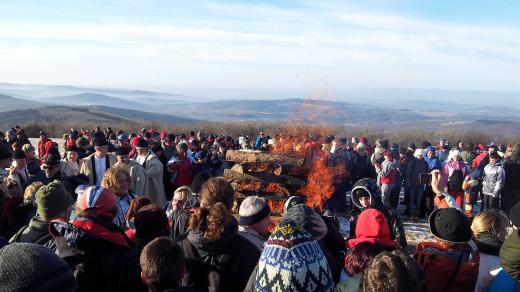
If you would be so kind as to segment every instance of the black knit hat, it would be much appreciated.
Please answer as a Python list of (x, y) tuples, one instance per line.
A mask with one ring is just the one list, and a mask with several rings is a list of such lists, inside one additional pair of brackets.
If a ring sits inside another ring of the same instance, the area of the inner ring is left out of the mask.
[(515, 226), (520, 228), (520, 202), (518, 202), (511, 208), (509, 217), (511, 222), (515, 225)]
[(73, 291), (77, 286), (77, 284), (72, 271), (66, 262), (49, 249), (41, 245), (30, 243), (12, 243), (0, 249), (0, 275), (1, 291)]
[(139, 148), (148, 148), (149, 146), (148, 142), (144, 139), (139, 139), (136, 147)]
[(26, 155), (24, 151), (19, 149), (18, 149), (13, 152), (13, 159), (25, 159), (26, 157)]
[(47, 154), (45, 157), (43, 164), (49, 166), (55, 166), (60, 164), (60, 156), (53, 154)]
[(93, 140), (93, 146), (102, 146), (109, 145), (108, 141), (103, 137), (95, 137)]
[(4, 160), (12, 157), (12, 153), (10, 149), (6, 147), (0, 147), (0, 160)]
[(115, 152), (116, 156), (127, 156), (129, 154), (129, 150), (125, 147), (118, 147)]
[(429, 222), (430, 232), (437, 238), (442, 241), (449, 243), (465, 243), (471, 239), (472, 233), (469, 220), (462, 212), (454, 208), (443, 208), (433, 211), (429, 218)]

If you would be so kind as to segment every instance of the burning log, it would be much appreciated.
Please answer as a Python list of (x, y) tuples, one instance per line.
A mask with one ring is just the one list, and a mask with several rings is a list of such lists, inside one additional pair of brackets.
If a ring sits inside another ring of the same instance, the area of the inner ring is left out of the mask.
[(224, 178), (230, 181), (237, 182), (260, 182), (267, 185), (271, 183), (278, 184), (282, 184), (288, 187), (292, 187), (297, 188), (302, 187), (306, 184), (304, 181), (294, 177), (288, 175), (276, 176), (270, 173), (241, 173), (236, 171), (232, 169), (225, 169), (224, 172)]
[(288, 174), (298, 176), (308, 176), (309, 172), (310, 171), (306, 168), (298, 166), (290, 165), (283, 165), (279, 164), (279, 165), (274, 166), (273, 173), (278, 176), (280, 176), (284, 174)]
[(248, 151), (228, 150), (226, 153), (226, 159), (231, 162), (242, 163), (265, 163), (278, 164), (300, 166), (304, 166), (304, 157), (272, 153), (268, 152), (252, 151)]
[(290, 196), (290, 192), (284, 187), (279, 184), (275, 183), (250, 182), (249, 182), (238, 182), (236, 185), (237, 188), (236, 191), (247, 194), (247, 191), (254, 192), (255, 195), (275, 195), (281, 197), (286, 197)]

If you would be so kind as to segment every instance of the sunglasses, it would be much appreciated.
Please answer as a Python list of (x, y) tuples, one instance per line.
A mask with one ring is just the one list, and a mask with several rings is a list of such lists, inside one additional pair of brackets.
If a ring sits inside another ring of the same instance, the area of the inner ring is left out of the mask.
[(41, 167), (45, 170), (54, 170), (55, 167), (53, 166), (44, 165)]

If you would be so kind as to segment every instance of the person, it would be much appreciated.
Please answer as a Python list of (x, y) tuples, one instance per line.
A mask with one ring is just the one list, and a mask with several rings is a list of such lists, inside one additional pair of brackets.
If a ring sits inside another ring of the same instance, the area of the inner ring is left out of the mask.
[(24, 185), (25, 185), (29, 178), (29, 174), (27, 168), (27, 164), (26, 155), (24, 151), (20, 150), (13, 151), (13, 162), (10, 168), (10, 174), (9, 176), (11, 179), (16, 181), (21, 193), (23, 193), (24, 189)]
[(452, 150), (449, 155), (448, 162), (444, 164), (442, 175), (443, 188), (445, 192), (448, 192), (456, 201), (460, 208), (462, 208), (463, 200), (463, 190), (462, 186), (464, 181), (469, 175), (469, 169), (466, 165), (461, 159), (459, 150)]
[(75, 176), (79, 175), (81, 166), (80, 164), (82, 161), (78, 159), (78, 151), (75, 145), (68, 148), (65, 154), (65, 157), (62, 162), (60, 166), (62, 172), (64, 176)]
[(351, 171), (351, 180), (354, 185), (358, 180), (364, 178), (376, 178), (375, 170), (370, 161), (370, 157), (367, 154), (366, 147), (364, 143), (359, 143), (355, 145), (356, 149), (354, 153), (352, 168), (348, 171)]
[(507, 234), (507, 228), (509, 227), (509, 223), (506, 217), (496, 211), (483, 211), (475, 216), (471, 225), (471, 229), (473, 234), (473, 239), (476, 245), (480, 255), (479, 272), (477, 281), (474, 292), (487, 291), (491, 284), (493, 278), (497, 275), (501, 265), (499, 255), (500, 250)]
[(163, 208), (165, 211), (169, 222), (170, 228), (170, 234), (173, 239), (186, 233), (187, 229), (188, 222), (190, 215), (189, 210), (186, 209), (185, 206), (188, 199), (193, 196), (190, 187), (184, 186), (176, 189), (174, 193), (170, 202), (167, 202)]
[(138, 197), (131, 201), (130, 207), (129, 208), (125, 216), (125, 234), (132, 242), (135, 238), (135, 217), (138, 211), (146, 206), (147, 206), (152, 204), (149, 198), (142, 196), (138, 196)]
[(131, 147), (128, 135), (124, 133), (122, 133), (117, 136), (117, 145), (119, 150), (119, 148), (126, 149), (129, 153), (130, 151), (132, 147)]
[(100, 185), (103, 177), (108, 169), (114, 165), (116, 161), (115, 157), (112, 153), (108, 153), (108, 142), (105, 138), (99, 137), (93, 138), (94, 153), (82, 159), (82, 165), (79, 173), (86, 175), (89, 179), (89, 185)]
[(168, 169), (171, 173), (173, 186), (176, 188), (183, 186), (190, 186), (193, 180), (192, 171), (192, 163), (191, 159), (187, 155), (188, 147), (187, 143), (182, 142), (177, 145), (177, 156), (173, 156), (168, 162), (167, 165)]
[(77, 284), (73, 274), (66, 262), (56, 255), (49, 249), (37, 244), (27, 243), (13, 243), (0, 248), (0, 282), (2, 291), (33, 291), (52, 292), (56, 291), (69, 292), (75, 291)]
[(351, 211), (350, 226), (350, 238), (354, 238), (358, 219), (361, 213), (368, 208), (375, 208), (383, 213), (390, 229), (390, 238), (396, 241), (398, 245), (403, 248), (407, 247), (406, 237), (400, 214), (394, 209), (388, 206), (384, 205), (381, 201), (379, 189), (374, 179), (365, 178), (358, 181), (354, 186), (351, 193), (351, 199), (353, 207)]
[(442, 189), (442, 176), (439, 170), (436, 169), (431, 172), (431, 188), (435, 196), (433, 202), (439, 209), (444, 208), (455, 208), (461, 211), (461, 207), (458, 205), (453, 197)]
[(270, 217), (271, 209), (264, 199), (257, 196), (249, 196), (240, 204), (239, 213), (239, 234), (243, 236), (251, 242), (261, 251), (263, 250), (263, 245), (269, 234), (269, 226), (271, 222)]
[(18, 242), (36, 243), (47, 247), (55, 249), (54, 242), (49, 232), (49, 224), (52, 220), (59, 219), (66, 221), (69, 220), (72, 210), (73, 199), (62, 183), (58, 182), (52, 182), (45, 186), (42, 185), (37, 191), (35, 200), (37, 208), (36, 215), (32, 218), (30, 220), (29, 224), (23, 227), (10, 239), (9, 243)]
[(408, 210), (410, 215), (413, 220), (417, 219), (420, 215), (421, 204), (425, 186), (423, 182), (421, 182), (420, 178), (421, 174), (425, 174), (429, 172), (429, 168), (427, 163), (423, 158), (421, 149), (416, 149), (410, 161), (407, 163), (404, 175), (405, 179), (405, 185), (409, 191)]
[(9, 176), (9, 171), (6, 169), (9, 169), (12, 163), (12, 154), (10, 150), (8, 148), (4, 147), (0, 147), (0, 180), (2, 181)]
[(129, 254), (129, 242), (122, 230), (112, 223), (114, 218), (117, 214), (116, 197), (111, 190), (98, 186), (88, 186), (78, 197), (75, 213), (77, 217), (71, 221), (54, 220), (49, 225), (49, 230), (55, 241), (57, 247), (56, 254), (65, 260), (73, 271), (79, 286), (77, 291), (133, 291), (140, 281), (139, 270), (138, 266)]
[(344, 264), (344, 269), (341, 281), (336, 285), (335, 292), (341, 292), (353, 291), (363, 292), (363, 279), (364, 273), (376, 255), (386, 250), (391, 251), (394, 249), (380, 244), (374, 244), (367, 241), (357, 243), (354, 247), (349, 250), (345, 257)]
[(425, 271), (427, 291), (473, 291), (478, 278), (479, 260), (479, 252), (468, 243), (471, 239), (471, 232), (470, 223), (467, 217), (460, 211), (454, 208), (443, 208), (433, 211), (429, 218), (429, 223), (430, 231), (437, 241), (422, 241), (417, 246), (414, 256), (417, 262)]
[(520, 180), (516, 178), (520, 177), (520, 144), (515, 144), (512, 148), (511, 155), (505, 159), (504, 164), (505, 177), (504, 186), (502, 192), (502, 210), (507, 214), (509, 214), (510, 209), (518, 202), (520, 201)]
[(166, 201), (166, 197), (164, 192), (163, 179), (163, 165), (154, 153), (149, 149), (149, 145), (147, 141), (143, 139), (139, 139), (136, 149), (137, 149), (137, 156), (135, 160), (142, 166), (146, 179), (144, 194), (145, 196), (149, 197), (152, 202), (153, 203), (161, 207)]
[(47, 137), (47, 136), (46, 132), (42, 131), (39, 132), (40, 140), (38, 143), (38, 154), (40, 159), (43, 160), (47, 154), (48, 150), (52, 147), (53, 141)]
[(131, 201), (138, 196), (129, 190), (130, 180), (130, 174), (126, 168), (122, 167), (114, 167), (107, 170), (103, 179), (101, 183), (101, 186), (112, 191), (116, 196), (116, 205), (118, 210), (117, 214), (114, 218), (113, 223), (122, 229), (124, 229), (126, 224), (125, 217), (130, 207)]
[(164, 155), (166, 156), (167, 160), (172, 159), (170, 158), (174, 156), (177, 154), (176, 147), (175, 138), (176, 138), (174, 134), (170, 133), (171, 134), (168, 134), (162, 142), (162, 146), (164, 150)]
[(254, 149), (260, 149), (265, 140), (266, 136), (265, 136), (264, 132), (260, 132), (258, 136), (257, 136), (255, 140)]
[(427, 291), (424, 276), (424, 272), (412, 258), (402, 250), (395, 250), (390, 252), (382, 252), (376, 256), (366, 270), (363, 283), (363, 291), (368, 292), (390, 291), (415, 292), (423, 292)]
[(489, 154), (489, 164), (485, 166), (482, 184), (483, 201), (482, 202), (482, 210), (488, 210), (493, 209), (498, 210), (500, 206), (502, 187), (503, 189), (505, 178), (505, 171), (499, 156), (497, 153), (493, 152), (494, 153)]
[(182, 249), (172, 239), (165, 237), (160, 237), (155, 239), (145, 246), (140, 258), (140, 262), (142, 269), (141, 277), (143, 281), (148, 287), (148, 291), (152, 292), (169, 291), (173, 292), (194, 291), (198, 291), (192, 287), (180, 287), (180, 281), (185, 273), (184, 256)]
[(3, 207), (0, 220), (0, 233), (8, 238), (18, 231), (19, 229), (27, 223), (27, 219), (29, 215), (28, 209), (23, 206), (23, 197), (21, 192), (21, 188), (16, 180), (14, 180), (8, 177), (4, 181), (2, 185), (3, 190), (1, 196)]
[(138, 163), (134, 160), (130, 159), (128, 155), (129, 151), (123, 147), (119, 147), (121, 148), (117, 148), (115, 153), (117, 161), (115, 165), (117, 167), (125, 167), (129, 170), (130, 176), (130, 190), (134, 193), (138, 195), (143, 195), (145, 191), (146, 178), (143, 167)]
[(36, 152), (35, 147), (30, 144), (24, 144), (22, 147), (22, 151), (24, 151), (26, 155), (27, 163), (34, 161), (38, 163), (39, 165), (39, 162), (37, 158), (36, 157)]
[(200, 195), (201, 201), (200, 206), (191, 217), (189, 221), (188, 233), (179, 239), (179, 244), (186, 255), (186, 265), (187, 271), (183, 279), (183, 285), (193, 285), (200, 289), (215, 289), (211, 291), (243, 291), (251, 274), (257, 263), (261, 252), (246, 239), (238, 234), (238, 224), (235, 218), (230, 213), (234, 198), (234, 191), (230, 183), (222, 178), (211, 178), (203, 185)]
[(258, 271), (256, 275), (254, 287), (255, 291), (332, 291), (334, 283), (326, 258), (317, 240), (306, 230), (290, 219), (285, 219), (275, 228), (266, 243), (258, 263)]
[(391, 192), (396, 182), (398, 167), (398, 161), (394, 159), (392, 152), (389, 150), (387, 150), (383, 153), (384, 159), (380, 166), (376, 163), (376, 171), (378, 174), (378, 183), (381, 189), (381, 195), (383, 203), (387, 206), (390, 206), (390, 198)]

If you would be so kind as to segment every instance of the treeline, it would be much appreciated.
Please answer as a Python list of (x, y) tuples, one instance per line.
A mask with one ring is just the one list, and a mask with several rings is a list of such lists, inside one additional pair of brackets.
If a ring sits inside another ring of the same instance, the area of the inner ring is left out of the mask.
[(72, 127), (78, 129), (84, 128), (91, 130), (98, 126), (103, 129), (110, 127), (115, 130), (122, 130), (128, 133), (135, 133), (143, 128), (153, 128), (158, 131), (179, 134), (183, 133), (187, 135), (191, 131), (202, 131), (206, 133), (215, 135), (228, 134), (235, 137), (241, 135), (256, 136), (260, 130), (273, 137), (277, 134), (290, 135), (302, 137), (310, 134), (326, 136), (332, 134), (338, 137), (344, 137), (363, 136), (368, 138), (372, 145), (376, 139), (383, 138), (404, 146), (411, 142), (415, 143), (419, 146), (424, 140), (436, 144), (439, 138), (446, 138), (453, 144), (460, 140), (466, 143), (478, 143), (513, 144), (520, 143), (520, 133), (503, 134), (505, 129), (495, 131), (489, 130), (485, 131), (469, 127), (466, 129), (440, 128), (434, 131), (417, 128), (397, 128), (390, 130), (375, 126), (359, 127), (350, 127), (335, 125), (317, 124), (307, 124), (288, 122), (249, 121), (235, 122), (205, 122), (194, 124), (173, 124), (158, 122), (122, 120), (114, 123), (97, 123), (89, 121), (78, 122), (72, 121), (58, 123), (46, 121), (40, 123), (20, 124), (24, 128), (29, 137), (38, 137), (39, 130), (45, 130), (50, 137), (61, 137), (64, 133), (68, 133)]

